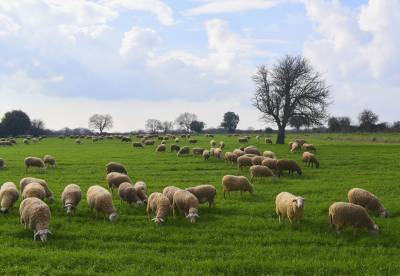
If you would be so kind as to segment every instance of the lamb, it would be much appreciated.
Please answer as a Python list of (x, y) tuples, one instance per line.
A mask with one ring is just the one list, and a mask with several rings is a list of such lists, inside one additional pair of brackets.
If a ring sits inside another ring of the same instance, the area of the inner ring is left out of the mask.
[(271, 144), (272, 146), (273, 143), (271, 138), (265, 138), (265, 144)]
[(156, 151), (159, 152), (165, 152), (166, 151), (166, 147), (165, 144), (161, 144), (157, 147)]
[(202, 148), (194, 148), (192, 149), (193, 155), (202, 156), (202, 155), (204, 151), (204, 149)]
[(26, 173), (30, 167), (35, 167), (45, 169), (45, 165), (43, 161), (39, 158), (35, 157), (26, 157), (24, 161), (26, 168)]
[(26, 186), (30, 183), (34, 183), (34, 182), (38, 183), (44, 188), (45, 192), (45, 198), (50, 202), (54, 201), (53, 193), (52, 192), (49, 188), (49, 186), (47, 182), (45, 180), (32, 177), (27, 177), (20, 180), (20, 191), (22, 194)]
[(239, 170), (244, 167), (249, 166), (253, 166), (251, 157), (245, 156), (241, 156), (237, 158), (237, 165)]
[(155, 212), (156, 216), (156, 217), (152, 219), (157, 225), (161, 224), (161, 223), (165, 222), (167, 216), (171, 209), (171, 204), (169, 200), (166, 196), (161, 193), (157, 192), (150, 194), (147, 205), (147, 209), (146, 209), (149, 220), (150, 220), (150, 214)]
[(4, 160), (5, 159), (0, 158), (0, 170), (5, 169), (6, 168), (6, 164)]
[(31, 197), (32, 198), (27, 198), (22, 201), (20, 205), (19, 211), (20, 215), (20, 221), (25, 227), (33, 230), (34, 234), (34, 241), (39, 237), (42, 242), (46, 242), (48, 234), (52, 234), (49, 229), (49, 225), (51, 216), (50, 210), (47, 204), (40, 199)]
[(243, 190), (244, 192), (248, 191), (251, 195), (255, 191), (253, 186), (246, 177), (242, 176), (226, 175), (222, 178), (222, 183), (224, 194), (224, 199), (225, 197), (226, 192), (228, 192), (228, 194), (232, 191), (240, 191), (242, 195)]
[(46, 191), (45, 190), (41, 184), (36, 182), (32, 182), (32, 183), (27, 184), (22, 192), (22, 198), (25, 199), (30, 197), (34, 197), (38, 198), (42, 200), (44, 199), (46, 195)]
[(366, 190), (359, 188), (352, 188), (348, 193), (348, 199), (350, 203), (356, 204), (362, 206), (373, 213), (378, 214), (379, 214), (383, 217), (387, 218), (389, 215), (389, 213), (376, 196), (372, 193)]
[(56, 165), (56, 161), (54, 157), (50, 155), (45, 155), (43, 159), (44, 163), (45, 163), (46, 167), (53, 167), (53, 169)]
[(96, 213), (96, 218), (99, 211), (101, 213), (105, 216), (106, 214), (111, 222), (115, 222), (117, 220), (118, 214), (117, 216), (117, 211), (113, 204), (112, 199), (112, 197), (109, 191), (105, 189), (105, 188), (98, 185), (90, 186), (87, 192), (87, 199), (88, 205), (91, 210), (95, 209)]
[(304, 143), (302, 146), (303, 150), (311, 152), (311, 151), (316, 152), (316, 149), (314, 145), (312, 144)]
[(261, 165), (263, 160), (267, 157), (261, 156), (255, 156), (251, 158), (253, 166), (254, 165)]
[(292, 143), (290, 151), (292, 153), (297, 152), (295, 151), (300, 151), (301, 149), (301, 145), (299, 143), (295, 142), (293, 143)]
[(128, 175), (116, 172), (107, 173), (106, 180), (112, 193), (114, 188), (118, 188), (120, 184), (124, 182), (133, 183), (131, 179)]
[(204, 159), (205, 160), (209, 160), (210, 156), (210, 152), (208, 150), (204, 150), (202, 156)]
[(106, 164), (106, 168), (107, 174), (112, 172), (116, 172), (124, 174), (128, 174), (126, 169), (125, 168), (123, 164), (115, 162), (108, 162), (110, 163)]
[(319, 162), (315, 155), (311, 153), (306, 151), (307, 152), (304, 152), (302, 157), (302, 161), (306, 163), (308, 167), (309, 167), (311, 163), (311, 167), (313, 167), (315, 165), (316, 168), (319, 168), (320, 163)]
[(276, 171), (278, 169), (277, 164), (278, 160), (276, 159), (268, 158), (268, 157), (263, 160), (261, 165), (264, 166), (265, 166), (272, 170)]
[(270, 151), (264, 151), (263, 154), (264, 157), (268, 157), (274, 159), (276, 159), (276, 156), (274, 152)]
[(215, 203), (216, 189), (213, 185), (207, 184), (203, 184), (205, 185), (200, 185), (193, 187), (186, 188), (185, 190), (188, 191), (194, 195), (195, 195), (198, 200), (200, 204), (203, 203), (208, 202), (209, 206), (210, 207), (215, 206)]
[(282, 159), (277, 161), (277, 165), (278, 175), (280, 176), (282, 175), (282, 171), (287, 170), (289, 171), (289, 175), (296, 171), (298, 175), (302, 175), (302, 171), (298, 164), (294, 160)]
[(235, 154), (231, 152), (226, 152), (224, 157), (226, 161), (233, 162), (231, 163), (236, 163), (237, 161), (238, 156)]
[(250, 174), (251, 178), (250, 177), (251, 182), (255, 177), (267, 177), (274, 176), (275, 178), (274, 172), (273, 174), (272, 170), (265, 166), (259, 165), (254, 165), (252, 166), (251, 166), (249, 170), (250, 170)]
[(361, 228), (366, 227), (370, 233), (378, 234), (379, 228), (373, 221), (364, 207), (356, 204), (344, 202), (334, 202), (329, 208), (329, 216), (331, 225), (336, 231), (338, 235), (341, 230), (347, 226), (352, 226), (354, 233), (357, 228)]
[(181, 190), (180, 188), (173, 186), (168, 186), (164, 188), (162, 193), (168, 198), (172, 206), (173, 202), (173, 197), (176, 191)]
[(304, 198), (292, 194), (287, 192), (280, 192), (276, 197), (276, 214), (278, 215), (279, 221), (280, 222), (285, 216), (286, 214), (291, 224), (294, 220), (298, 222), (303, 219), (304, 213)]
[(144, 203), (147, 203), (148, 198), (147, 197), (147, 187), (146, 183), (142, 181), (139, 181), (135, 183), (134, 186), (136, 193), (141, 201)]
[(223, 153), (222, 149), (218, 148), (217, 147), (214, 151), (214, 155), (217, 159), (222, 160), (224, 156)]
[(173, 211), (173, 215), (175, 218), (175, 209), (177, 208), (184, 213), (185, 217), (189, 219), (191, 223), (195, 223), (197, 218), (199, 217), (198, 212), (199, 201), (196, 196), (189, 192), (190, 191), (183, 190), (179, 190), (174, 193), (173, 198), (173, 202), (172, 207)]
[(216, 141), (215, 140), (211, 140), (210, 143), (211, 148), (212, 147), (216, 147)]
[(4, 214), (5, 213), (7, 213), (9, 209), (13, 207), (14, 203), (18, 200), (19, 196), (19, 193), (14, 183), (10, 182), (6, 182), (1, 186), (0, 191), (0, 201), (1, 207), (0, 212)]
[(173, 152), (174, 151), (178, 152), (180, 150), (180, 146), (175, 144), (172, 144), (170, 147), (170, 151)]
[(133, 142), (132, 145), (134, 147), (138, 147), (142, 148), (143, 146), (144, 145), (140, 142)]
[(133, 184), (128, 182), (124, 182), (120, 184), (118, 188), (119, 198), (120, 196), (121, 201), (125, 201), (129, 204), (133, 204), (135, 203), (139, 205), (143, 204), (139, 197)]
[(188, 146), (185, 146), (179, 150), (177, 154), (178, 157), (186, 155), (188, 155), (190, 150)]
[(238, 157), (242, 156), (246, 153), (245, 152), (239, 149), (235, 149), (232, 153), (233, 153)]
[(78, 205), (81, 200), (82, 196), (82, 194), (81, 190), (79, 186), (75, 184), (68, 184), (64, 189), (61, 195), (61, 199), (63, 203), (63, 208), (67, 209), (66, 210), (67, 215), (68, 215), (72, 214), (74, 210)]
[(255, 147), (253, 146), (249, 146), (245, 148), (244, 147), (244, 152), (247, 154), (254, 154), (259, 156), (261, 155), (260, 151)]

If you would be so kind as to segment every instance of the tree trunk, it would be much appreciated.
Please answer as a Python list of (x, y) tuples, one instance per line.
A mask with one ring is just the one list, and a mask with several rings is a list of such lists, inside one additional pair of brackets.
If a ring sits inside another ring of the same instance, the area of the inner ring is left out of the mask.
[(277, 139), (276, 144), (285, 144), (285, 127), (279, 126)]

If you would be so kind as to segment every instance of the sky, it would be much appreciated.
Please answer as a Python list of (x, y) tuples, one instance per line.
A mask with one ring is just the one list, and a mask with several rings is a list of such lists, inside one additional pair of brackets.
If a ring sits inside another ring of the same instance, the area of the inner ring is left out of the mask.
[(209, 127), (218, 127), (225, 112), (234, 110), (240, 117), (239, 129), (259, 128), (267, 126), (260, 118), (260, 113), (250, 104), (255, 90), (251, 77), (262, 63), (270, 67), (283, 55), (304, 55), (326, 80), (331, 92), (330, 114), (334, 116), (348, 116), (356, 123), (357, 114), (364, 108), (370, 108), (379, 115), (380, 121), (392, 122), (400, 119), (399, 103), (400, 95), (400, 0), (213, 0), (22, 0), (16, 1), (0, 0), (0, 114), (13, 109), (22, 109), (33, 119), (42, 119), (48, 129), (87, 127), (91, 114), (112, 114), (114, 121), (114, 131), (127, 131), (144, 128), (146, 119), (174, 120), (181, 112), (193, 112)]

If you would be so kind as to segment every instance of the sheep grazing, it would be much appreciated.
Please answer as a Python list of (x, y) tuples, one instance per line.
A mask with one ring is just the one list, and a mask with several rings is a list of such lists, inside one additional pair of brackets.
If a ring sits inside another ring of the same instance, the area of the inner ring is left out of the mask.
[(234, 163), (238, 162), (237, 161), (238, 156), (235, 154), (231, 152), (226, 152), (224, 156), (224, 159), (227, 161)]
[(343, 202), (334, 202), (329, 208), (329, 216), (331, 225), (336, 231), (339, 234), (341, 230), (347, 226), (352, 226), (354, 233), (357, 228), (367, 228), (370, 233), (378, 234), (379, 228), (374, 222), (368, 214), (365, 208), (359, 205), (351, 203)]
[(134, 186), (136, 193), (139, 198), (143, 203), (147, 203), (148, 198), (147, 197), (147, 187), (146, 183), (142, 181), (139, 181), (135, 183)]
[(303, 146), (303, 144), (307, 143), (306, 140), (302, 139), (295, 139), (295, 142), (299, 144), (301, 146)]
[(161, 144), (157, 147), (156, 152), (165, 152), (166, 150), (166, 145), (165, 144)]
[(312, 152), (316, 152), (316, 149), (314, 145), (312, 144), (304, 143), (302, 146), (303, 150), (311, 152), (312, 150)]
[(216, 147), (216, 141), (215, 140), (211, 140), (210, 143), (211, 148), (212, 147)]
[(301, 145), (299, 143), (295, 142), (293, 142), (291, 146), (290, 152), (293, 153), (297, 151), (300, 151), (301, 149)]
[(52, 234), (49, 230), (49, 226), (51, 215), (50, 209), (46, 203), (39, 199), (31, 197), (32, 198), (27, 198), (22, 201), (20, 205), (19, 211), (20, 215), (20, 222), (27, 228), (34, 231), (34, 241), (38, 238), (44, 243), (47, 239), (47, 235)]
[(197, 140), (195, 139), (191, 139), (190, 138), (189, 143), (194, 144), (198, 143), (197, 142)]
[(81, 140), (80, 139), (76, 139), (75, 142), (77, 144), (82, 144)]
[(221, 140), (219, 144), (221, 149), (224, 149), (225, 147), (225, 143), (222, 141)]
[(46, 169), (45, 164), (42, 159), (35, 157), (26, 157), (24, 161), (26, 169), (26, 173), (27, 172), (29, 168), (34, 167), (40, 168), (42, 169)]
[(278, 160), (276, 159), (268, 158), (268, 157), (263, 160), (261, 165), (264, 166), (265, 166), (274, 171), (276, 171), (278, 167), (277, 168), (277, 164)]
[(137, 194), (136, 190), (133, 184), (128, 182), (124, 182), (119, 185), (118, 192), (121, 201), (125, 201), (129, 204), (136, 204), (140, 205), (143, 203), (142, 202)]
[(48, 167), (53, 167), (53, 169), (56, 165), (56, 161), (54, 157), (50, 155), (45, 155), (43, 159), (43, 161), (47, 168)]
[(209, 206), (210, 207), (215, 206), (215, 197), (217, 192), (215, 187), (213, 185), (207, 184), (203, 184), (205, 185), (200, 185), (193, 187), (186, 188), (185, 190), (188, 191), (194, 195), (195, 195), (198, 200), (200, 204), (208, 202)]
[(272, 139), (270, 138), (265, 138), (265, 144), (273, 144)]
[(174, 195), (176, 191), (181, 190), (180, 188), (173, 186), (168, 186), (164, 188), (162, 193), (168, 198), (171, 204), (172, 207), (173, 201), (173, 195)]
[(106, 189), (98, 185), (90, 186), (87, 192), (87, 199), (88, 205), (91, 210), (95, 209), (96, 213), (96, 218), (99, 212), (108, 217), (111, 222), (115, 222), (117, 220), (118, 214), (117, 216), (117, 211), (113, 204), (112, 199), (110, 192)]
[(29, 145), (29, 140), (27, 139), (23, 139), (23, 144), (28, 145)]
[(261, 165), (263, 160), (267, 157), (261, 156), (255, 156), (251, 158), (253, 166), (254, 165)]
[(150, 221), (150, 216), (153, 212), (156, 216), (152, 220), (158, 225), (165, 222), (167, 216), (171, 209), (171, 205), (170, 201), (164, 194), (157, 192), (150, 194), (148, 200), (146, 212)]
[(242, 176), (226, 175), (222, 178), (222, 183), (224, 194), (224, 199), (225, 197), (226, 192), (228, 192), (228, 194), (232, 191), (238, 191), (242, 192), (240, 193), (248, 191), (251, 195), (255, 191), (253, 186), (246, 177)]
[(205, 160), (209, 160), (210, 156), (210, 151), (206, 150), (204, 150), (202, 156), (204, 159)]
[(239, 149), (235, 149), (232, 153), (236, 155), (238, 157), (242, 156), (246, 153), (245, 152)]
[(260, 156), (261, 155), (260, 151), (255, 147), (253, 146), (249, 146), (245, 148), (244, 149), (245, 154), (252, 154)]
[(247, 143), (248, 141), (248, 139), (244, 137), (239, 137), (238, 140), (239, 143)]
[(143, 144), (139, 142), (133, 142), (132, 145), (133, 147), (138, 148), (140, 147), (141, 149), (143, 146)]
[(275, 200), (276, 208), (276, 214), (278, 215), (279, 221), (280, 222), (285, 216), (286, 215), (291, 223), (295, 220), (298, 222), (303, 219), (304, 213), (304, 198), (292, 194), (287, 192), (280, 192), (276, 197), (276, 202)]
[(106, 177), (106, 180), (112, 192), (114, 188), (118, 189), (119, 185), (124, 182), (133, 183), (131, 179), (128, 175), (116, 172), (110, 172), (112, 173), (108, 173)]
[(271, 159), (276, 159), (276, 156), (274, 152), (270, 151), (264, 151), (263, 154), (264, 157), (273, 158)]
[(211, 147), (209, 151), (210, 152), (210, 156), (213, 157), (215, 152), (216, 148)]
[(186, 155), (188, 155), (190, 150), (188, 146), (185, 146), (179, 150), (177, 154), (178, 157)]
[(45, 190), (41, 184), (36, 182), (32, 182), (32, 183), (27, 184), (22, 192), (22, 198), (25, 199), (31, 197), (33, 197), (38, 198), (42, 200), (44, 199), (46, 195), (46, 191)]
[(166, 140), (162, 140), (160, 144), (161, 145), (166, 145), (167, 141)]
[(222, 160), (224, 156), (222, 149), (218, 148), (217, 147), (214, 151), (214, 155), (217, 159)]
[(155, 141), (153, 140), (146, 140), (142, 143), (147, 146), (148, 145), (154, 145)]
[(172, 152), (176, 151), (177, 153), (180, 149), (180, 146), (175, 144), (172, 144), (170, 147), (170, 151)]
[(268, 168), (268, 167), (260, 165), (254, 165), (249, 168), (251, 179), (250, 177), (251, 182), (254, 178), (259, 178), (275, 176), (271, 169)]
[(204, 151), (204, 149), (202, 148), (193, 148), (192, 151), (193, 155), (196, 156), (202, 156), (202, 155)]
[(180, 139), (179, 141), (179, 138), (175, 138), (175, 143), (179, 143)]
[(111, 173), (112, 172), (116, 172), (124, 174), (127, 174), (127, 170), (125, 168), (123, 164), (115, 162), (108, 162), (110, 163), (106, 164), (106, 168), (107, 174)]
[(297, 172), (298, 175), (302, 175), (302, 171), (298, 164), (294, 160), (282, 159), (277, 161), (277, 165), (278, 175), (281, 176), (282, 174), (282, 172), (287, 170), (289, 173), (289, 175), (293, 174), (293, 172)]
[(288, 141), (288, 147), (290, 151), (292, 148), (292, 144), (293, 146), (294, 141), (290, 141), (289, 143)]
[(4, 214), (8, 212), (10, 208), (12, 208), (14, 204), (18, 199), (19, 197), (19, 193), (14, 183), (10, 182), (6, 182), (1, 186), (0, 191), (0, 201), (1, 207), (0, 212)]
[(247, 156), (241, 156), (237, 158), (237, 165), (239, 170), (243, 168), (244, 167), (249, 167), (253, 165), (252, 162), (252, 158)]
[(20, 191), (22, 194), (24, 190), (27, 185), (31, 183), (38, 183), (44, 188), (45, 192), (45, 199), (46, 197), (49, 202), (52, 202), (54, 199), (52, 191), (49, 189), (49, 185), (48, 184), (45, 180), (32, 177), (27, 177), (20, 180)]
[(311, 167), (314, 167), (314, 164), (316, 168), (319, 168), (320, 164), (318, 160), (315, 156), (315, 155), (309, 152), (304, 152), (302, 157), (302, 161), (306, 163), (308, 167), (311, 165)]
[(356, 204), (362, 206), (371, 212), (376, 214), (380, 214), (381, 216), (386, 218), (389, 216), (389, 212), (386, 209), (381, 203), (379, 199), (372, 193), (366, 190), (359, 188), (352, 188), (348, 193), (348, 199), (350, 203)]
[(175, 210), (176, 208), (182, 212), (184, 213), (185, 217), (189, 219), (191, 223), (195, 223), (197, 218), (199, 217), (198, 212), (199, 201), (195, 195), (194, 196), (191, 192), (184, 190), (179, 190), (174, 193), (173, 198), (173, 202), (172, 207), (173, 211), (173, 215), (175, 218)]
[(0, 158), (0, 170), (5, 169), (6, 168), (6, 164), (4, 160), (5, 159)]
[(79, 186), (75, 184), (68, 184), (64, 189), (61, 195), (61, 199), (63, 203), (63, 208), (67, 209), (66, 210), (67, 215), (68, 215), (72, 214), (75, 209), (78, 205), (81, 200), (82, 196), (82, 194), (81, 190)]

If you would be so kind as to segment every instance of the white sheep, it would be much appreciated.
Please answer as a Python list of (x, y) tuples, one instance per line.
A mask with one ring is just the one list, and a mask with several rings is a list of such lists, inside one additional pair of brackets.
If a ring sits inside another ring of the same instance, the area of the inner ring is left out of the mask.
[(252, 158), (247, 156), (239, 156), (237, 159), (237, 165), (239, 170), (243, 168), (244, 167), (249, 167), (253, 165), (252, 162)]
[(18, 200), (19, 196), (19, 193), (14, 183), (12, 182), (7, 182), (2, 185), (0, 189), (0, 193), (1, 213), (6, 213), (10, 210), (9, 209), (13, 207), (14, 203)]
[(210, 152), (208, 150), (204, 150), (202, 155), (204, 159), (205, 160), (209, 160), (210, 156)]
[(225, 197), (226, 192), (228, 192), (228, 194), (232, 191), (238, 191), (242, 192), (240, 193), (248, 191), (251, 195), (255, 191), (253, 186), (246, 177), (242, 176), (226, 175), (222, 178), (222, 183), (224, 194), (224, 199)]
[(45, 192), (45, 198), (50, 202), (54, 201), (54, 198), (53, 193), (50, 189), (48, 184), (45, 180), (37, 178), (31, 177), (26, 177), (20, 180), (20, 192), (23, 193), (24, 189), (29, 183), (33, 183), (34, 182), (38, 183), (44, 188)]
[(290, 193), (286, 192), (280, 192), (276, 197), (276, 202), (275, 200), (276, 208), (276, 214), (278, 215), (279, 221), (280, 222), (286, 215), (291, 223), (295, 220), (298, 222), (302, 219), (303, 219), (304, 213), (304, 198), (299, 196), (296, 196)]
[(271, 177), (271, 176), (275, 177), (275, 176), (272, 170), (265, 166), (259, 165), (254, 165), (250, 167), (249, 172), (250, 170), (251, 181), (255, 178), (261, 177), (259, 178), (267, 177)]
[(359, 188), (352, 188), (348, 193), (348, 199), (350, 203), (356, 204), (362, 206), (368, 210), (376, 214), (380, 214), (381, 216), (385, 218), (389, 216), (389, 213), (376, 196), (372, 193), (366, 190)]
[(198, 218), (199, 217), (198, 212), (199, 201), (196, 196), (195, 196), (191, 193), (185, 190), (179, 190), (174, 193), (173, 199), (173, 203), (172, 207), (173, 211), (173, 215), (175, 218), (175, 210), (176, 208), (184, 213), (185, 217), (189, 219), (191, 223), (195, 223), (197, 217)]
[(209, 203), (209, 207), (215, 206), (215, 197), (217, 192), (215, 187), (213, 185), (207, 184), (202, 184), (204, 185), (200, 185), (193, 187), (186, 188), (185, 190), (190, 192), (191, 193), (196, 196), (200, 204), (203, 203), (207, 202)]
[(261, 154), (259, 150), (254, 146), (249, 146), (245, 148), (244, 147), (244, 152), (247, 154), (254, 154), (260, 156)]
[(82, 196), (82, 194), (81, 190), (79, 186), (75, 184), (68, 184), (64, 189), (61, 195), (61, 199), (63, 203), (63, 208), (65, 208), (68, 215), (72, 214), (75, 209), (78, 205), (81, 200)]
[(306, 151), (307, 152), (304, 152), (302, 157), (302, 161), (306, 163), (309, 168), (310, 164), (312, 168), (315, 165), (316, 168), (319, 168), (320, 164), (318, 159), (316, 158), (314, 154), (311, 153)]
[(88, 205), (91, 210), (95, 209), (96, 213), (96, 219), (99, 212), (103, 214), (108, 216), (111, 222), (115, 222), (117, 220), (118, 214), (117, 216), (117, 211), (113, 204), (112, 199), (111, 193), (106, 189), (105, 188), (98, 185), (90, 186), (87, 192), (87, 199)]
[(150, 194), (148, 200), (146, 212), (150, 221), (150, 217), (151, 213), (155, 213), (156, 217), (152, 219), (158, 225), (165, 222), (167, 216), (171, 209), (171, 204), (169, 200), (166, 196), (161, 193), (157, 192)]
[(134, 185), (134, 186), (136, 193), (141, 201), (146, 204), (148, 199), (147, 194), (147, 186), (145, 182), (141, 181), (137, 181)]
[(142, 204), (142, 202), (139, 197), (133, 184), (128, 182), (124, 182), (120, 184), (118, 188), (118, 193), (121, 200), (121, 201), (125, 201), (129, 204), (135, 204), (133, 203), (140, 205)]
[(48, 167), (53, 167), (53, 169), (56, 165), (56, 161), (54, 157), (50, 155), (45, 155), (43, 159), (43, 161), (47, 168)]
[(27, 184), (22, 192), (22, 198), (25, 199), (30, 197), (34, 197), (38, 198), (42, 200), (44, 199), (46, 195), (46, 191), (45, 190), (41, 184), (36, 182), (32, 182), (32, 183)]
[(128, 175), (121, 173), (116, 172), (112, 172), (107, 174), (106, 179), (107, 182), (111, 191), (113, 192), (113, 189), (118, 189), (119, 185), (124, 182), (126, 182), (133, 183), (131, 179)]
[(21, 202), (19, 210), (20, 216), (20, 222), (27, 228), (33, 230), (34, 234), (34, 241), (39, 237), (42, 242), (46, 242), (48, 234), (52, 234), (49, 229), (49, 225), (51, 217), (51, 213), (49, 208), (47, 204), (41, 200), (37, 198), (30, 197), (25, 199)]
[(172, 206), (173, 202), (173, 195), (174, 195), (176, 191), (180, 190), (182, 189), (174, 186), (168, 186), (164, 188), (162, 193), (168, 198)]
[(301, 149), (301, 145), (299, 143), (295, 142), (294, 141), (291, 145), (291, 150), (290, 148), (291, 153), (293, 153), (297, 151), (300, 151)]

